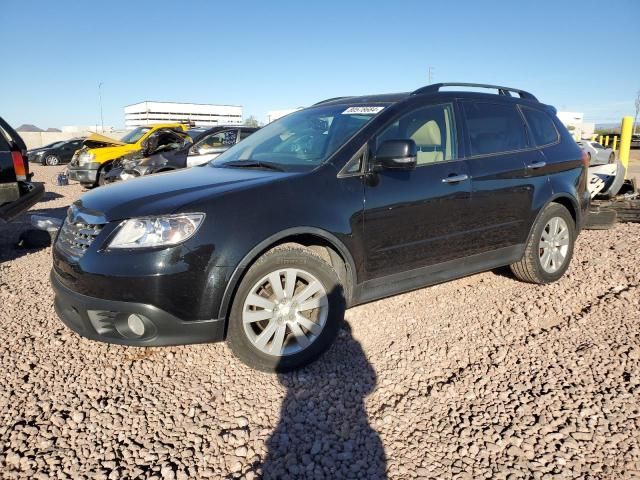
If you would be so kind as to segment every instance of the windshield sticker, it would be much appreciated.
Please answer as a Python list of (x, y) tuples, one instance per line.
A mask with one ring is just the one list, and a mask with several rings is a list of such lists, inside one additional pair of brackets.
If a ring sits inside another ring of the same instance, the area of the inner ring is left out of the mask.
[(383, 110), (386, 107), (378, 106), (360, 106), (356, 107), (350, 107), (341, 113), (343, 114), (376, 114)]

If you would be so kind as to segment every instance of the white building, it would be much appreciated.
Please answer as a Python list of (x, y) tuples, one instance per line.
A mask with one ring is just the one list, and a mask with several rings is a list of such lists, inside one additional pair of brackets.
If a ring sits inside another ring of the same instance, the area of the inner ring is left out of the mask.
[(592, 123), (584, 123), (584, 114), (580, 112), (557, 112), (557, 116), (560, 120), (567, 128), (574, 137), (581, 138), (589, 138), (593, 133), (595, 125)]
[(191, 122), (197, 126), (238, 125), (243, 124), (242, 111), (242, 106), (164, 102), (145, 101), (124, 107), (126, 129), (146, 125), (162, 123), (181, 122)]
[(271, 122), (289, 114), (302, 109), (304, 107), (297, 107), (297, 108), (278, 110), (267, 111), (267, 123), (271, 123)]

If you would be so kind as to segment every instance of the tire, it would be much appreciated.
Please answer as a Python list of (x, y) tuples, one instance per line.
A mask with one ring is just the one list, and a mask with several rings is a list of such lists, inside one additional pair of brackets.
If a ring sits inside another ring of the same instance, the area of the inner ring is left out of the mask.
[(590, 152), (587, 152), (588, 160), (588, 164), (591, 165), (592, 157)]
[[(321, 257), (313, 251), (297, 244), (286, 244), (269, 251), (257, 260), (249, 269), (239, 285), (234, 298), (229, 319), (227, 342), (234, 354), (244, 363), (252, 368), (267, 372), (286, 372), (300, 368), (312, 362), (328, 349), (335, 339), (344, 316), (345, 302), (342, 286), (334, 269)], [(273, 288), (272, 280), (280, 283), (280, 287)], [(256, 303), (256, 295), (262, 298)], [(309, 291), (315, 292), (305, 298)]]
[(107, 184), (106, 180), (105, 179), (106, 174), (110, 171), (112, 167), (112, 163), (109, 163), (104, 165), (98, 170), (97, 175), (96, 181), (93, 186), (103, 186)]
[(48, 155), (43, 159), (43, 164), (49, 166), (55, 166), (59, 165), (60, 162), (59, 158), (55, 155)]
[[(575, 238), (575, 224), (572, 216), (565, 207), (557, 203), (549, 203), (539, 216), (534, 225), (527, 243), (524, 254), (521, 260), (511, 265), (510, 267), (515, 276), (522, 281), (540, 284), (546, 284), (556, 281), (564, 275), (570, 263), (573, 253)], [(557, 239), (561, 246), (551, 247), (542, 248), (543, 232), (547, 240), (554, 238), (552, 229), (554, 224), (549, 223), (554, 219), (560, 219), (556, 225), (566, 226), (566, 250), (564, 233), (558, 234)], [(543, 258), (547, 262), (549, 257), (544, 257), (549, 249), (552, 259), (548, 267), (543, 266)], [(555, 256), (554, 251), (564, 255), (560, 261), (559, 256)]]
[(610, 164), (616, 163), (615, 162), (615, 155), (616, 154), (612, 153), (609, 155), (608, 162)]

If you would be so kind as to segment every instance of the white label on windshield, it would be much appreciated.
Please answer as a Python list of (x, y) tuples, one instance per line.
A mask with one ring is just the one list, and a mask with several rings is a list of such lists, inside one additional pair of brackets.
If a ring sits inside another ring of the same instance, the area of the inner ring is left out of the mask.
[(376, 114), (383, 110), (385, 107), (377, 106), (360, 106), (356, 107), (350, 107), (341, 113), (343, 114)]

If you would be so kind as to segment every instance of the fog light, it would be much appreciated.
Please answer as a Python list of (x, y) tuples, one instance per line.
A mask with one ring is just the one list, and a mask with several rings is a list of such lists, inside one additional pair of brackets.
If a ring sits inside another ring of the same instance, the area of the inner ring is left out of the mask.
[(128, 315), (127, 324), (130, 331), (136, 336), (141, 337), (145, 332), (145, 325), (142, 319), (139, 315), (135, 314)]

